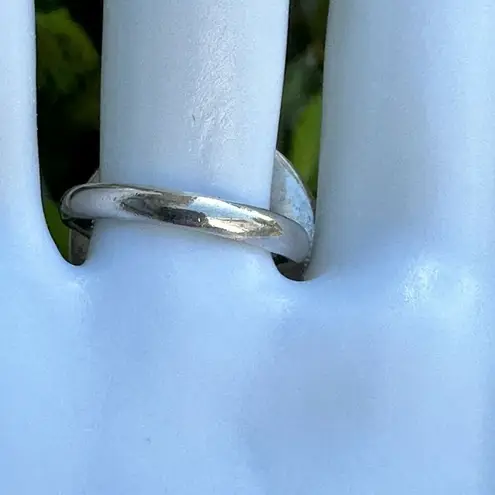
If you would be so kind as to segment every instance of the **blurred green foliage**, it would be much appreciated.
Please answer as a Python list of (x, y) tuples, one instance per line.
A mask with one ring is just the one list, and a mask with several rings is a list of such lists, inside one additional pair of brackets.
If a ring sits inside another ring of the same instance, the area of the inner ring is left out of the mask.
[(66, 8), (60, 8), (49, 12), (39, 12), (36, 17), (36, 29), (38, 54), (37, 65), (37, 84), (44, 96), (49, 96), (52, 101), (68, 95), (78, 96), (81, 85), (87, 75), (98, 71), (99, 65), (99, 57), (93, 45), (80, 25), (74, 22)]
[(320, 146), (320, 133), (322, 110), (322, 95), (319, 91), (309, 99), (299, 116), (294, 127), (292, 135), (290, 154), (291, 160), (295, 163), (300, 174), (311, 191), (316, 192), (318, 163)]
[[(68, 231), (59, 220), (56, 206), (64, 191), (74, 185), (87, 181), (99, 165), (100, 62), (102, 29), (103, 0), (36, 0), (37, 59), (38, 125), (40, 160), (45, 202), (45, 212), (51, 233), (63, 254), (67, 252)], [(321, 94), (326, 23), (328, 11), (328, 0), (291, 0), (290, 11), (286, 69), (277, 146), (294, 164), (312, 192), (316, 194), (319, 135), (321, 120)]]

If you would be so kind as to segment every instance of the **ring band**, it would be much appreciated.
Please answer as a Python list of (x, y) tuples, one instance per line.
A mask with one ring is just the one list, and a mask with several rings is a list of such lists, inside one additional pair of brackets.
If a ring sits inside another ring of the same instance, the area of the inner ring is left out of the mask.
[(252, 245), (283, 256), (298, 263), (302, 262), (308, 257), (311, 246), (311, 240), (306, 230), (296, 221), (268, 210), (216, 198), (188, 193), (121, 185), (96, 183), (77, 186), (69, 190), (62, 199), (60, 210), (62, 219), (68, 226), (87, 236), (90, 234), (84, 224), (84, 220), (105, 219), (137, 220), (155, 223), (158, 221), (196, 230)]
[[(302, 280), (305, 269), (309, 263), (311, 247), (314, 235), (314, 200), (291, 163), (282, 153), (276, 150), (274, 156), (270, 203), (270, 211), (260, 210), (263, 215), (278, 214), (274, 221), (281, 217), (291, 220), (303, 228), (306, 232), (310, 245), (306, 258), (302, 261), (296, 262), (290, 259), (299, 257), (289, 254), (294, 251), (302, 250), (303, 242), (300, 247), (281, 249), (278, 235), (263, 244), (250, 242), (273, 252), (282, 251), (290, 256), (275, 254), (271, 255), (280, 271), (289, 278), (296, 280)], [(94, 200), (90, 197), (82, 197), (78, 192), (76, 199), (79, 207), (73, 201), (74, 193), (83, 186), (77, 186), (66, 193), (61, 205), (61, 216), (64, 221), (71, 229), (69, 235), (69, 259), (73, 264), (80, 265), (86, 260), (90, 240), (94, 225), (94, 218), (105, 218), (105, 212), (101, 210), (96, 212), (96, 217), (86, 212), (86, 205)], [(88, 181), (88, 185), (96, 185), (100, 179), (100, 173), (98, 169)], [(237, 207), (252, 209), (256, 214), (256, 209), (248, 206), (235, 203)], [(82, 208), (83, 215), (78, 217), (75, 207)], [(141, 218), (142, 213), (134, 212), (136, 218)], [(138, 190), (149, 192), (147, 188), (133, 188)], [(110, 189), (119, 189), (122, 186), (113, 185)], [(117, 218), (121, 218), (119, 213), (115, 216), (115, 212), (110, 216)], [(285, 231), (285, 242), (290, 235)], [(144, 218), (150, 220), (145, 213)], [(234, 238), (229, 233), (228, 238)], [(108, 197), (102, 201), (108, 201)], [(235, 240), (247, 240), (236, 238)]]

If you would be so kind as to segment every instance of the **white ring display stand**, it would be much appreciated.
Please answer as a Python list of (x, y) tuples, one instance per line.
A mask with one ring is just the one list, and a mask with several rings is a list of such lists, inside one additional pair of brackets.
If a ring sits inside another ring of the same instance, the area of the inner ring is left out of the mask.
[[(490, 0), (331, 0), (326, 53), (321, 157), (314, 252), (305, 282), (289, 281), (277, 271), (269, 254), (254, 247), (169, 227), (104, 220), (96, 225), (87, 262), (77, 268), (62, 260), (43, 222), (37, 159), (34, 8), (32, 0), (1, 0), (0, 5), (0, 353), (0, 494), (13, 495), (366, 495), (494, 495), (494, 398), (495, 200), (495, 4)], [(106, 0), (105, 5), (102, 111), (102, 181), (187, 191), (267, 208), (284, 72), (288, 0)]]

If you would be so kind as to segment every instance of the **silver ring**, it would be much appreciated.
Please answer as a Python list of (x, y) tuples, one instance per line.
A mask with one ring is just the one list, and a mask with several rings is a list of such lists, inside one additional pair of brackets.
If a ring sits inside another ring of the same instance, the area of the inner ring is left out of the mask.
[[(313, 201), (291, 164), (283, 155), (276, 152), (272, 182), (271, 211), (256, 207), (197, 194), (124, 185), (97, 183), (97, 172), (90, 183), (71, 188), (62, 199), (60, 209), (62, 220), (79, 235), (79, 244), (81, 235), (88, 238), (91, 234), (94, 219), (108, 219), (137, 220), (155, 223), (164, 222), (256, 246), (293, 261), (298, 264), (304, 264), (308, 261), (314, 233), (314, 222)], [(74, 248), (73, 238), (70, 249)]]

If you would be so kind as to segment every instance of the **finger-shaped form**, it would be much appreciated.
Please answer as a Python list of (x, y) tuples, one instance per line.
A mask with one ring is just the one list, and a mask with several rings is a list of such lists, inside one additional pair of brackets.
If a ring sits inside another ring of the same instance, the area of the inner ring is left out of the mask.
[[(109, 220), (97, 222), (92, 241), (94, 248), (83, 271), (87, 274), (86, 289), (92, 300), (90, 321), (103, 330), (89, 333), (95, 358), (92, 364), (99, 392), (94, 394), (99, 417), (94, 432), (88, 478), (94, 491), (140, 492), (167, 491), (183, 495), (195, 493), (235, 493), (253, 495), (263, 493), (248, 461), (239, 451), (234, 416), (240, 407), (239, 395), (272, 327), (281, 323), (272, 313), (286, 310), (285, 298), (269, 290), (281, 281), (268, 254), (256, 247), (171, 226)], [(268, 207), (283, 74), (288, 1), (174, 0), (115, 0), (107, 2), (105, 13), (102, 114), (103, 147), (102, 180), (182, 190)]]
[(55, 255), (55, 247), (49, 242), (49, 238), (42, 214), (37, 147), (36, 118), (35, 38), (34, 5), (33, 0), (5, 0), (0, 3), (0, 77), (0, 227), (3, 249), (10, 245), (18, 254), (20, 250), (28, 250), (38, 257), (41, 249), (48, 249)]
[(287, 21), (287, 0), (238, 2), (211, 0), (187, 0), (179, 2), (152, 0), (141, 2), (118, 0), (107, 2), (104, 57), (103, 160), (103, 180), (120, 181), (196, 192), (249, 203), (264, 207), (268, 206), (282, 83)]
[(331, 4), (327, 44), (320, 182), (317, 222), (319, 229), (311, 275), (316, 276), (332, 266), (361, 263), (371, 252), (395, 250), (395, 254), (409, 245), (456, 252), (468, 258), (493, 253), (495, 193), (495, 141), (493, 133), (495, 126), (495, 60), (491, 54), (495, 39), (495, 5), (490, 0), (441, 0), (437, 1), (379, 0), (372, 2), (361, 0), (334, 0)]
[[(271, 180), (283, 79), (288, 8), (288, 0), (237, 2), (225, 0), (145, 1), (115, 0), (106, 3), (104, 37), (102, 127), (103, 139), (101, 172), (103, 181), (158, 187), (209, 195), (263, 207), (269, 206)], [(183, 247), (183, 239), (215, 247), (222, 246), (229, 253), (262, 252), (237, 243), (179, 231), (177, 239), (172, 240), (176, 233), (159, 226), (163, 232), (169, 232), (169, 246), (172, 252)], [(145, 243), (145, 230), (140, 225), (118, 225), (118, 229), (139, 230), (138, 237)], [(98, 245), (98, 228), (93, 242)], [(264, 263), (271, 259), (263, 253)]]

